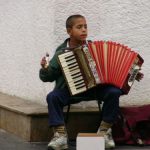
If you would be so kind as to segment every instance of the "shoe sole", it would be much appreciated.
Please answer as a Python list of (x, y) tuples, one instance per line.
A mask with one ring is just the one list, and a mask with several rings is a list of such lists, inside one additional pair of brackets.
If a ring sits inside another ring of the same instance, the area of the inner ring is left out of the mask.
[(115, 149), (115, 146), (105, 146), (106, 149)]
[(53, 146), (49, 147), (48, 146), (48, 150), (67, 150), (68, 148), (68, 146), (66, 145), (59, 147), (51, 147)]

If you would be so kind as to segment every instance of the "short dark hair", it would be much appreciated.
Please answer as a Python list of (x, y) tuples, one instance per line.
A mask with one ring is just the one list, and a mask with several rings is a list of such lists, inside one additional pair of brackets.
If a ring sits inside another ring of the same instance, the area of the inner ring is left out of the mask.
[(66, 29), (71, 28), (72, 28), (72, 27), (74, 24), (73, 20), (74, 21), (76, 19), (81, 18), (85, 18), (85, 17), (79, 14), (75, 15), (72, 15), (67, 18), (66, 23)]

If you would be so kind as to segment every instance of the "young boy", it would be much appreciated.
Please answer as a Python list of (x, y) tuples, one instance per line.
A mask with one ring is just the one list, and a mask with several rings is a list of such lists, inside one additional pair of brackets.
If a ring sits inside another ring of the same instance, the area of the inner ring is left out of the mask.
[[(115, 147), (115, 144), (112, 138), (111, 133), (111, 127), (116, 119), (118, 114), (119, 108), (119, 98), (123, 93), (121, 90), (114, 86), (110, 85), (100, 85), (85, 92), (72, 97), (71, 96), (68, 89), (63, 75), (59, 64), (57, 60), (57, 56), (67, 47), (73, 48), (74, 47), (81, 46), (81, 45), (86, 43), (87, 41), (86, 40), (88, 32), (87, 29), (87, 25), (85, 17), (80, 15), (71, 15), (66, 21), (66, 25), (67, 33), (69, 34), (70, 38), (66, 39), (63, 44), (62, 44), (57, 48), (55, 53), (53, 57), (50, 61), (48, 66), (46, 68), (46, 60), (44, 56), (42, 60), (41, 59), (41, 64), (42, 68), (40, 70), (40, 79), (44, 82), (51, 82), (55, 81), (56, 84), (54, 90), (47, 95), (47, 99), (49, 116), (49, 126), (51, 126), (52, 127), (54, 132), (54, 136), (51, 140), (48, 145), (49, 148), (56, 149), (67, 149), (68, 147), (68, 143), (67, 132), (65, 126), (63, 114), (63, 107), (71, 103), (70, 100), (73, 98), (75, 98), (75, 99), (74, 103), (82, 100), (86, 100), (99, 99), (103, 100), (102, 115), (102, 120), (100, 124), (100, 126), (97, 132), (97, 134), (104, 136), (105, 140), (105, 147), (107, 148), (111, 148)], [(142, 79), (142, 74), (141, 76), (140, 74), (138, 79)], [(80, 98), (76, 98), (74, 97), (78, 97)]]

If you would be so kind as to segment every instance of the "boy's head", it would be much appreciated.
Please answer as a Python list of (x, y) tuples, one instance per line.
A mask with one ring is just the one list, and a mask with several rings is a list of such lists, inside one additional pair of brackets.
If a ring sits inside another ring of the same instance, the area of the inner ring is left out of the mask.
[(72, 15), (71, 17), (70, 15), (66, 21), (66, 26), (67, 32), (69, 35), (71, 39), (78, 41), (85, 41), (87, 37), (87, 26), (85, 17), (81, 15)]

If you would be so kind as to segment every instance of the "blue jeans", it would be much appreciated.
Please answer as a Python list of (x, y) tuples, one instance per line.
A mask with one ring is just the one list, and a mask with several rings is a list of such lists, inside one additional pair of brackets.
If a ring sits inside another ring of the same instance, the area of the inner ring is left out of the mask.
[(103, 101), (102, 114), (102, 120), (108, 123), (113, 123), (116, 119), (118, 115), (119, 111), (119, 98), (123, 93), (121, 90), (113, 86), (109, 85), (102, 85), (91, 89), (83, 93), (76, 95), (76, 97), (80, 97), (80, 99), (75, 99), (75, 101), (71, 101), (72, 98), (68, 90), (69, 89), (56, 89), (51, 92), (47, 95), (48, 110), (49, 116), (49, 125), (52, 126), (63, 125), (64, 123), (64, 119), (63, 110), (64, 106), (65, 106), (73, 102), (73, 103), (77, 103), (81, 101), (86, 101), (99, 99), (99, 100)]

